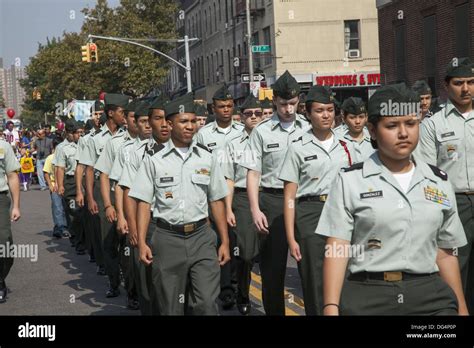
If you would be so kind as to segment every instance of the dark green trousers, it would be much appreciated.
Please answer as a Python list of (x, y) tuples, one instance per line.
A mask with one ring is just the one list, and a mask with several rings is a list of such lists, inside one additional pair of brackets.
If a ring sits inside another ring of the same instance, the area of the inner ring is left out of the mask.
[(396, 282), (388, 282), (381, 280), (366, 280), (362, 281), (346, 280), (341, 293), (340, 310), (341, 315), (446, 315), (457, 315), (458, 305), (456, 297), (453, 291), (438, 274), (424, 277)]
[(463, 288), (469, 312), (473, 315), (474, 309), (474, 250), (473, 246), (474, 242), (474, 195), (456, 194), (456, 197), (458, 212), (463, 226), (467, 241), (467, 245), (458, 249), (458, 258), (460, 266)]
[[(13, 241), (11, 227), (10, 212), (10, 208), (11, 202), (10, 197), (4, 193), (0, 195), (0, 245), (4, 245), (4, 250), (7, 251), (7, 243), (12, 247)], [(12, 257), (0, 257), (0, 281), (5, 280), (12, 266), (14, 261)]]
[(63, 198), (65, 202), (65, 212), (68, 217), (70, 222), (69, 226), (69, 230), (72, 239), (74, 239), (76, 246), (76, 250), (84, 249), (84, 242), (83, 225), (81, 221), (82, 213), (80, 207), (76, 206), (75, 198), (76, 196), (76, 187), (75, 178), (72, 176), (65, 176), (64, 181), (64, 186), (65, 190)]
[(269, 234), (260, 234), (260, 267), (262, 279), (262, 299), (266, 315), (274, 315), (285, 316), (284, 285), (286, 270), (288, 251), (288, 246), (284, 224), (284, 218), (283, 214), (284, 200), (283, 194), (273, 194), (262, 192), (260, 194), (260, 206), (261, 210), (266, 216), (269, 227)]
[(306, 202), (297, 202), (296, 209), (295, 238), (299, 245), (302, 258), (298, 265), (298, 269), (302, 284), (304, 303), (306, 315), (322, 315), (323, 298), (322, 275), (326, 237), (315, 234), (316, 229), (324, 206), (323, 202)]
[(233, 230), (236, 237), (236, 250), (231, 253), (235, 255), (236, 261), (237, 297), (238, 303), (246, 303), (250, 301), (249, 296), (249, 290), (251, 279), (251, 273), (254, 263), (254, 258), (258, 255), (259, 249), (259, 236), (251, 215), (249, 204), (248, 196), (246, 192), (235, 192), (233, 198), (232, 207), (236, 221), (236, 226)]
[[(101, 221), (101, 213), (94, 215), (89, 213), (91, 217), (90, 225), (94, 228), (91, 232), (91, 240), (95, 258), (98, 265), (105, 268), (104, 253), (102, 240)], [(102, 197), (100, 191), (100, 181), (95, 179), (94, 186), (94, 190), (93, 195), (98, 205), (100, 210), (103, 205)]]
[(188, 289), (192, 303), (192, 314), (197, 315), (218, 315), (217, 298), (220, 291), (220, 269), (217, 257), (217, 240), (216, 233), (206, 224), (195, 231), (186, 235), (156, 227), (151, 240), (153, 258), (152, 271), (154, 298), (157, 302), (161, 315), (184, 315), (187, 299)]

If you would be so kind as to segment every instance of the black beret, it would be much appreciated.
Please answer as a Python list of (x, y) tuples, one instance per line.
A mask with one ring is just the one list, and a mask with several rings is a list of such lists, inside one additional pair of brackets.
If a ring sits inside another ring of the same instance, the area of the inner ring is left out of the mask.
[(165, 107), (165, 114), (167, 119), (172, 116), (176, 114), (183, 113), (195, 113), (196, 109), (196, 105), (194, 102), (193, 93), (189, 93), (168, 103)]
[(91, 108), (91, 113), (96, 112), (100, 112), (104, 110), (105, 109), (105, 105), (100, 100), (96, 100)]
[(307, 97), (307, 95), (305, 93), (301, 93), (299, 96), (299, 100), (300, 98), (299, 102), (300, 104), (305, 103), (306, 103)]
[(82, 121), (77, 121), (78, 130), (79, 129), (84, 129), (85, 127), (85, 123)]
[(70, 133), (74, 132), (79, 128), (77, 122), (73, 119), (68, 119), (65, 123), (65, 128), (66, 132)]
[(245, 100), (243, 104), (240, 107), (240, 111), (242, 112), (246, 109), (250, 109), (261, 108), (261, 102), (252, 94), (250, 94)]
[(299, 96), (300, 91), (300, 87), (298, 83), (294, 77), (287, 70), (282, 76), (281, 75), (272, 87), (274, 95), (282, 98), (287, 100), (292, 99)]
[(165, 109), (165, 105), (169, 102), (164, 96), (161, 96), (157, 97), (151, 102), (150, 109), (158, 109), (163, 110)]
[(361, 98), (355, 97), (350, 97), (344, 101), (341, 108), (345, 113), (346, 114), (359, 115), (367, 112), (366, 105), (365, 107), (365, 103)]
[(135, 113), (134, 117), (136, 118), (144, 116), (149, 116), (150, 103), (145, 101), (142, 101), (138, 102), (135, 108)]
[(423, 95), (431, 95), (432, 93), (432, 91), (430, 87), (426, 81), (422, 80), (419, 80), (415, 82), (412, 87), (412, 90), (420, 96)]
[(105, 96), (105, 104), (108, 105), (114, 105), (120, 107), (125, 107), (128, 105), (130, 97), (122, 94), (117, 94), (107, 93)]
[(221, 88), (217, 90), (213, 97), (213, 100), (218, 100), (223, 101), (228, 100), (232, 100), (234, 99), (231, 93), (230, 93), (226, 84), (224, 84)]
[(269, 108), (273, 109), (273, 105), (272, 101), (268, 98), (265, 98), (262, 102), (261, 100), (261, 105), (262, 109), (271, 109)]
[(414, 113), (418, 113), (420, 110), (419, 96), (417, 94), (407, 87), (405, 83), (400, 83), (398, 84), (388, 85), (377, 89), (370, 99), (368, 109), (369, 121), (386, 116), (403, 116)]
[(133, 100), (129, 103), (127, 105), (124, 109), (125, 112), (136, 112), (136, 109), (140, 103), (140, 101), (135, 99), (136, 100)]
[(306, 100), (306, 104), (307, 103), (317, 102), (323, 104), (328, 104), (335, 103), (335, 98), (333, 97), (331, 89), (330, 89), (325, 86), (315, 85), (309, 90)]
[(201, 104), (196, 103), (196, 107), (195, 112), (197, 116), (202, 117), (208, 117), (208, 112), (207, 107)]
[(469, 77), (474, 77), (474, 65), (471, 60), (467, 56), (462, 58), (454, 58), (448, 65), (446, 72), (446, 77), (458, 77), (462, 78)]

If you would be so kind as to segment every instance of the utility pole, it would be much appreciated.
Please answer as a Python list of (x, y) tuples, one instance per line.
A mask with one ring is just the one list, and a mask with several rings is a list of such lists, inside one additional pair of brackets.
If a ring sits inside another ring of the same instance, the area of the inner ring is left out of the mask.
[(192, 92), (192, 80), (191, 71), (190, 60), (189, 43), (189, 39), (188, 35), (185, 35), (184, 38), (185, 49), (186, 67), (187, 90), (189, 94), (190, 93)]
[(249, 71), (250, 83), (253, 82), (254, 71), (253, 66), (253, 62), (252, 41), (252, 34), (251, 23), (250, 4), (250, 0), (246, 0), (246, 10), (247, 30), (248, 47), (249, 57)]

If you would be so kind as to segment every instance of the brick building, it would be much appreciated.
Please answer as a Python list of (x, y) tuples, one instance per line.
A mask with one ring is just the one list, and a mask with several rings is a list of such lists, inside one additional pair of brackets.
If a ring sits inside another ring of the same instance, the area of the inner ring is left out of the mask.
[(446, 93), (443, 86), (446, 66), (454, 57), (467, 57), (474, 58), (474, 36), (472, 32), (474, 28), (474, 3), (468, 0), (377, 0), (379, 27), (381, 76), (383, 84), (401, 81), (405, 81), (411, 86), (416, 80), (423, 79), (427, 80), (436, 95), (446, 100)]

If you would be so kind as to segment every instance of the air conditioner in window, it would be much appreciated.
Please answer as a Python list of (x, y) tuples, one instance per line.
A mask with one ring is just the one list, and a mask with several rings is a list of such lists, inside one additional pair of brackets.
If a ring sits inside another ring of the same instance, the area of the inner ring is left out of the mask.
[(348, 55), (349, 58), (360, 58), (360, 50), (356, 49), (352, 49), (354, 50), (349, 50)]

